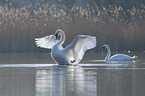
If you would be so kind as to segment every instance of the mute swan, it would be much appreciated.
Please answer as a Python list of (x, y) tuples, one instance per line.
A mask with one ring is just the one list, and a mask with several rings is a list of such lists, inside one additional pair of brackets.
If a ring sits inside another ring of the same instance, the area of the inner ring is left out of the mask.
[[(62, 64), (78, 64), (81, 60), (82, 59), (85, 52), (86, 51), (89, 49), (91, 49), (95, 47), (96, 47), (96, 38), (92, 36), (84, 35), (80, 35), (76, 36), (74, 40), (65, 48), (62, 47), (62, 45), (65, 41), (66, 36), (65, 35), (64, 31), (60, 29), (58, 29), (55, 33), (55, 35), (46, 36), (41, 38), (35, 38), (35, 40), (37, 47), (45, 48), (50, 49), (51, 49), (51, 56), (55, 62), (61, 65)], [(58, 41), (58, 36), (60, 36), (60, 38)]]
[(106, 61), (126, 61), (131, 60), (137, 58), (137, 56), (130, 57), (130, 56), (123, 54), (117, 54), (110, 57), (111, 53), (111, 51), (109, 45), (105, 44), (104, 46), (103, 44), (103, 48), (107, 49), (107, 54), (105, 58)]

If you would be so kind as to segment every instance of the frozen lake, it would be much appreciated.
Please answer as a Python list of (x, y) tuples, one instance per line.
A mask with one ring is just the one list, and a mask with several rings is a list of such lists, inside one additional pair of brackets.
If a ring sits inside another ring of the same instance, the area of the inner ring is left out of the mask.
[(112, 62), (106, 63), (103, 59), (105, 55), (102, 55), (102, 53), (87, 53), (82, 60), (79, 65), (68, 65), (70, 66), (62, 65), (57, 65), (51, 58), (49, 54), (43, 53), (6, 53), (0, 54), (0, 96), (144, 96), (145, 94), (145, 58), (145, 53), (141, 52), (133, 52), (135, 53), (130, 53), (131, 56), (136, 55), (140, 58), (135, 61), (127, 62), (128, 61), (122, 62)]

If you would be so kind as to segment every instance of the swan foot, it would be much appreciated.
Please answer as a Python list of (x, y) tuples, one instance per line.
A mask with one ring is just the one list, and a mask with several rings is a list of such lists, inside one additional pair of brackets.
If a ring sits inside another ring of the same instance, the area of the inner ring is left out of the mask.
[(71, 60), (73, 61), (69, 61), (72, 63), (77, 62), (75, 60)]

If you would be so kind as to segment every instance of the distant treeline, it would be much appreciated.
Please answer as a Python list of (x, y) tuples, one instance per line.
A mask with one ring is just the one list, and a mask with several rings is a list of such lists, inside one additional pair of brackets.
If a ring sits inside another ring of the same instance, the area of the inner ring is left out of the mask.
[(59, 28), (65, 31), (67, 37), (64, 46), (68, 45), (75, 37), (77, 35), (83, 34), (97, 36), (97, 47), (92, 51), (101, 51), (103, 44), (109, 44), (113, 52), (114, 51), (128, 51), (126, 50), (135, 51), (145, 51), (145, 42), (144, 44), (145, 38), (145, 1), (139, 0), (120, 0), (122, 1), (114, 0), (74, 0), (70, 1), (66, 0), (1, 0), (0, 3), (0, 43), (1, 47), (0, 48), (0, 52), (43, 52), (47, 50), (41, 49), (36, 47), (34, 39), (37, 37), (41, 37), (47, 35), (53, 34)]

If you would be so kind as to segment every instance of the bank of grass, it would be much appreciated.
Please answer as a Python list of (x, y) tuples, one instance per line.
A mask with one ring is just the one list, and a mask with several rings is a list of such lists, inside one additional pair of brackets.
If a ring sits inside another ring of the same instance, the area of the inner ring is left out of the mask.
[(96, 5), (94, 9), (87, 8), (83, 8), (79, 6), (74, 5), (73, 7), (69, 9), (63, 8), (58, 8), (54, 5), (50, 6), (45, 5), (43, 8), (44, 9), (40, 8), (37, 10), (29, 10), (30, 6), (17, 9), (13, 8), (9, 9), (8, 10), (7, 5), (3, 6), (5, 7), (0, 6), (0, 43), (1, 47), (0, 48), (0, 52), (38, 52), (45, 51), (44, 49), (40, 49), (35, 46), (34, 38), (52, 34), (59, 28), (63, 29), (66, 33), (67, 39), (64, 45), (65, 46), (71, 42), (75, 37), (76, 35), (83, 34), (92, 35), (97, 37), (97, 47), (93, 50), (96, 51), (101, 51), (102, 49), (102, 45), (106, 43), (110, 45), (112, 50), (114, 51), (118, 50), (121, 51), (125, 50), (138, 51), (143, 51), (145, 48), (145, 37), (144, 39), (145, 34), (144, 29), (145, 31), (145, 26), (144, 28), (145, 22), (144, 16), (145, 10), (145, 6), (142, 5), (140, 9), (136, 9), (135, 7), (126, 11), (124, 11), (122, 7), (118, 6), (112, 6), (110, 5), (107, 10), (107, 8), (103, 7), (100, 9)]

